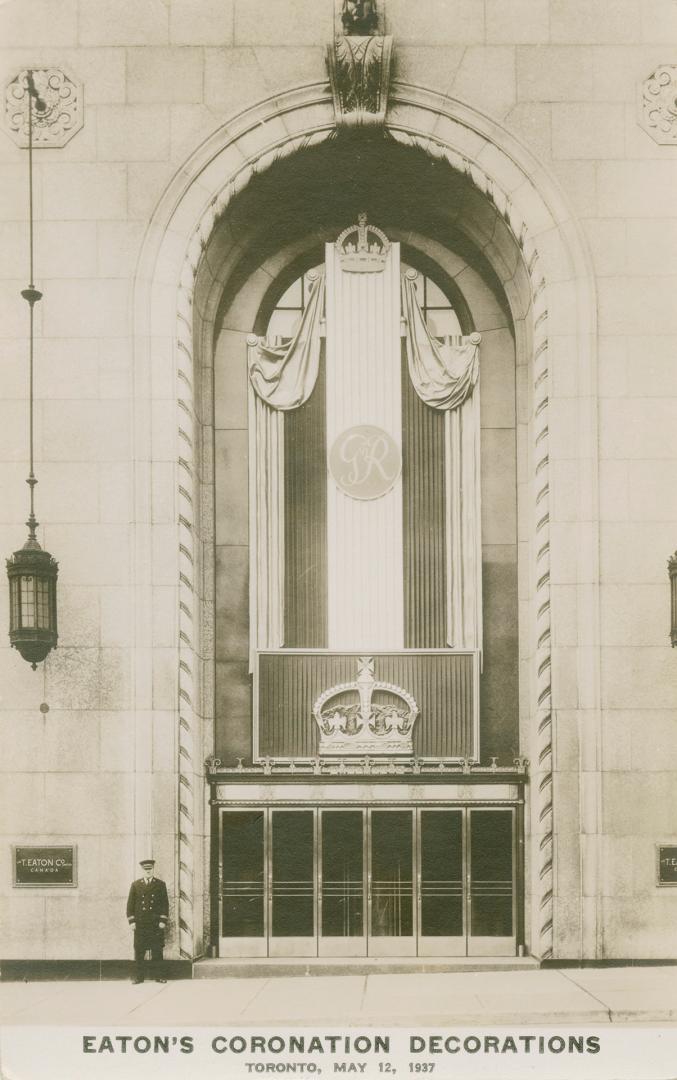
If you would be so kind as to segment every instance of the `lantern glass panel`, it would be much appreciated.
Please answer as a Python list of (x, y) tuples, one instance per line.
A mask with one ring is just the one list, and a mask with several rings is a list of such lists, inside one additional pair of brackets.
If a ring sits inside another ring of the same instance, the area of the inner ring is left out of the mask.
[(35, 585), (35, 580), (33, 575), (22, 575), (20, 578), (21, 597), (20, 604), (20, 624), (22, 628), (34, 628), (36, 624)]
[(19, 578), (12, 578), (10, 581), (10, 627), (13, 629), (19, 626), (19, 615), (20, 611), (19, 598)]
[(37, 626), (42, 629), (48, 629), (50, 624), (49, 581), (44, 579), (36, 579)]

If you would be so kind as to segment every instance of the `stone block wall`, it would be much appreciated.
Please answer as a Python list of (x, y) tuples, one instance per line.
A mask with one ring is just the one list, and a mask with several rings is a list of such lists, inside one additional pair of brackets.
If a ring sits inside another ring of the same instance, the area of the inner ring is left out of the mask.
[[(65, 147), (35, 154), (36, 280), (45, 297), (37, 309), (36, 460), (39, 537), (60, 562), (60, 640), (58, 650), (37, 673), (0, 642), (1, 806), (0, 957), (125, 956), (130, 951), (122, 904), (136, 861), (152, 841), (159, 870), (176, 893), (177, 579), (175, 374), (158, 350), (139, 363), (132, 348), (131, 295), (139, 247), (163, 190), (201, 140), (235, 113), (288, 88), (324, 79), (323, 47), (334, 31), (333, 0), (56, 0), (10, 0), (0, 6), (0, 71), (4, 84), (27, 66), (61, 66), (84, 83), (85, 126)], [(587, 241), (598, 292), (598, 367), (567, 364), (573, 325), (552, 325), (552, 600), (556, 778), (555, 953), (567, 956), (662, 957), (672, 937), (677, 891), (655, 889), (655, 842), (677, 840), (673, 750), (677, 703), (676, 659), (669, 647), (666, 559), (677, 545), (674, 432), (677, 415), (677, 145), (658, 145), (637, 123), (637, 86), (660, 64), (675, 61), (677, 12), (667, 0), (385, 0), (387, 29), (396, 40), (395, 77), (451, 95), (486, 113), (529, 147), (558, 181)], [(26, 310), (18, 292), (27, 284), (26, 153), (0, 132), (0, 538), (5, 556), (23, 543), (26, 506)], [(10, 843), (78, 842), (79, 889), (20, 892), (11, 885)], [(599, 581), (585, 581), (581, 535), (599, 560)], [(578, 430), (579, 399), (592, 399), (593, 430)], [(599, 477), (586, 467), (588, 449), (599, 441)], [(7, 589), (0, 582), (0, 624), (7, 622)], [(563, 266), (559, 286), (566, 294), (569, 270)]]

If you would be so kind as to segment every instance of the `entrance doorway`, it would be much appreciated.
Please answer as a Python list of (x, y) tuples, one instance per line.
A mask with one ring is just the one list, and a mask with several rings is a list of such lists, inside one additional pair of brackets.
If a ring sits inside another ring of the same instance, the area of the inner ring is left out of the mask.
[(424, 807), (340, 807), (228, 808), (221, 813), (220, 955), (245, 957), (376, 956), (507, 956), (516, 954), (516, 846), (515, 807), (473, 806)]

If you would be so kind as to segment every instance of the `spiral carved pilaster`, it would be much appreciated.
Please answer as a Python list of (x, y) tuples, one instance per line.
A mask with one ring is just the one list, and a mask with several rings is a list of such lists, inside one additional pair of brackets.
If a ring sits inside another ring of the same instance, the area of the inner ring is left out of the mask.
[(192, 305), (191, 293), (181, 287), (179, 294), (176, 344), (179, 416), (178, 441), (179, 605), (179, 691), (178, 773), (179, 777), (178, 812), (179, 860), (178, 873), (178, 918), (180, 956), (191, 960), (195, 955), (194, 884), (196, 783), (200, 769), (201, 754), (196, 751), (197, 665), (198, 599), (196, 586), (195, 517), (196, 496), (194, 411), (193, 402)]
[[(535, 550), (536, 626), (536, 730), (534, 743), (536, 754), (531, 771), (538, 816), (535, 833), (538, 838), (538, 869), (540, 884), (539, 915), (539, 955), (544, 960), (553, 954), (553, 722), (551, 692), (550, 544), (549, 537), (548, 368), (547, 310), (544, 287), (534, 293), (534, 350), (533, 373), (534, 404)], [(537, 273), (538, 261), (536, 257), (535, 264)]]

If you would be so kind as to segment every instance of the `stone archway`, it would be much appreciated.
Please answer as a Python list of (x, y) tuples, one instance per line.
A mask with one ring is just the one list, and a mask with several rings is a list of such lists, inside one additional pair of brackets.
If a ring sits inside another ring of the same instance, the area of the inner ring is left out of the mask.
[[(177, 875), (181, 956), (197, 955), (201, 919), (192, 902), (201, 892), (204, 859), (202, 731), (209, 728), (210, 641), (214, 619), (200, 548), (211, 542), (208, 507), (210, 484), (207, 459), (201, 455), (198, 419), (208, 394), (194, 363), (194, 333), (209, 335), (223, 283), (223, 268), (231, 237), (214, 229), (235, 196), (257, 175), (285, 157), (328, 140), (336, 129), (331, 97), (322, 84), (314, 84), (265, 101), (246, 111), (205, 140), (166, 189), (149, 225), (137, 267), (134, 301), (136, 396), (135, 451), (137, 478), (137, 621), (142, 628), (150, 604), (148, 551), (152, 549), (153, 524), (145, 510), (152, 463), (166, 454), (166, 433), (152, 423), (154, 404), (163, 400), (175, 424), (174, 493), (177, 507), (176, 580), (178, 584), (178, 705), (177, 773), (179, 782)], [(385, 129), (394, 141), (420, 150), (466, 178), (469, 190), (464, 206), (465, 223), (500, 278), (511, 306), (517, 311), (522, 351), (528, 356), (532, 397), (529, 458), (531, 578), (528, 589), (530, 631), (528, 756), (531, 760), (530, 871), (532, 953), (541, 957), (584, 950), (587, 937), (596, 933), (596, 909), (581, 900), (578, 927), (555, 938), (557, 882), (553, 787), (553, 666), (551, 582), (550, 453), (553, 385), (575, 386), (581, 444), (578, 449), (579, 500), (596, 496), (596, 371), (594, 359), (595, 305), (590, 268), (581, 235), (554, 181), (520, 143), (489, 119), (460, 103), (419, 88), (394, 84)], [(589, 508), (578, 554), (579, 622), (592, 626), (591, 644), (576, 654), (585, 720), (580, 756), (589, 763), (588, 782), (581, 797), (594, 861), (598, 807), (598, 776), (594, 753), (598, 730), (597, 560)], [(138, 651), (139, 686), (149, 657)]]

